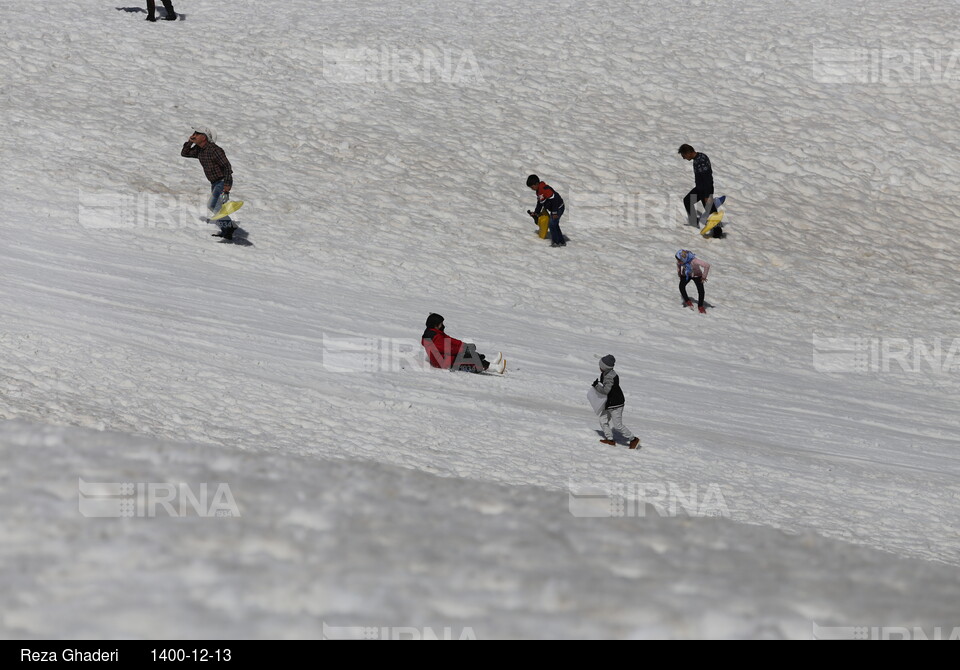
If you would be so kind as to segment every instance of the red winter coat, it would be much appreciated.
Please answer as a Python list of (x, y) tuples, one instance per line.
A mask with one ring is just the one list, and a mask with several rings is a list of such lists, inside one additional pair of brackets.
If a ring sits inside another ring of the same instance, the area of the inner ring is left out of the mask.
[(428, 328), (423, 333), (421, 342), (427, 353), (431, 366), (441, 368), (450, 369), (464, 346), (463, 342), (447, 335), (438, 329), (434, 328)]
[(533, 215), (538, 216), (542, 210), (546, 209), (547, 212), (555, 215), (564, 204), (563, 200), (559, 194), (542, 180), (537, 186), (536, 192), (538, 201)]

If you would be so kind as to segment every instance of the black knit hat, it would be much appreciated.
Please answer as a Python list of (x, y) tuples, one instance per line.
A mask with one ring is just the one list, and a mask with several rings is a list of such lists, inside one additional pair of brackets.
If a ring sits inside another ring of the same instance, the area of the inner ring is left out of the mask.
[(444, 318), (440, 315), (435, 313), (431, 313), (427, 318), (425, 325), (428, 328), (437, 328), (444, 322)]

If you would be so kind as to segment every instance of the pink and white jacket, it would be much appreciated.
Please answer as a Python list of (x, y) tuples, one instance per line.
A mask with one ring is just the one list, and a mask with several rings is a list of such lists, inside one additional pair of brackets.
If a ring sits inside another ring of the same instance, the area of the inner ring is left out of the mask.
[(707, 279), (710, 268), (710, 264), (690, 254), (693, 258), (684, 263), (678, 258), (677, 265), (678, 276), (682, 277), (693, 278)]

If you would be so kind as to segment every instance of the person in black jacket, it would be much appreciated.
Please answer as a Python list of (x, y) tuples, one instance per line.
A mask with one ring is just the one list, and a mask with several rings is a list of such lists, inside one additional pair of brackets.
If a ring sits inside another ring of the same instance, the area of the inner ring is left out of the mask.
[(610, 425), (622, 434), (624, 438), (630, 440), (629, 449), (636, 449), (640, 443), (640, 439), (634, 435), (623, 423), (622, 416), (625, 399), (620, 387), (618, 374), (613, 369), (616, 361), (614, 355), (607, 355), (600, 359), (599, 367), (601, 372), (599, 378), (591, 384), (599, 394), (607, 397), (603, 412), (600, 413), (600, 422), (605, 438), (599, 441), (605, 444), (616, 445)]
[[(172, 4), (172, 0), (161, 0), (166, 12), (164, 19), (170, 21), (177, 20), (177, 15)], [(152, 22), (156, 21), (156, 4), (155, 0), (147, 0), (147, 8), (148, 16), (146, 20)]]
[[(711, 162), (707, 155), (696, 151), (690, 144), (684, 144), (679, 147), (678, 152), (685, 160), (693, 161), (693, 165), (695, 180), (695, 187), (684, 198), (684, 205), (688, 214), (689, 224), (703, 228), (709, 215), (717, 211), (713, 200), (714, 186)], [(698, 221), (695, 204), (698, 200), (703, 206), (704, 210)], [(718, 230), (719, 226), (714, 229), (714, 237), (722, 237), (722, 229)]]

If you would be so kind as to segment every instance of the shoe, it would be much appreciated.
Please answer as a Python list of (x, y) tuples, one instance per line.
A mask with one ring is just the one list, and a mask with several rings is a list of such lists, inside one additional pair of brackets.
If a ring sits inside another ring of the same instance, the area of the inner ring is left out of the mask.
[(688, 299), (685, 299), (682, 306), (692, 308), (693, 306), (692, 300)]
[(483, 370), (485, 370), (485, 371), (489, 368), (490, 364), (490, 362), (486, 360), (483, 360), (482, 362), (483, 366)]
[(171, 21), (176, 21), (178, 17), (175, 13), (174, 14), (165, 16), (164, 20)]
[(156, 17), (147, 16), (146, 21), (155, 22), (157, 21)]
[(706, 314), (706, 308), (703, 306), (698, 306), (698, 310), (700, 314)]
[(212, 236), (216, 237), (220, 237), (227, 240), (232, 240), (236, 227), (222, 228), (218, 233), (214, 233)]
[(601, 439), (600, 442), (609, 445), (616, 445), (616, 442), (613, 440)]
[(551, 247), (554, 248), (562, 246), (556, 243), (551, 243)]
[(639, 445), (641, 440), (637, 437), (635, 437), (630, 441), (629, 446), (630, 449), (636, 449)]

